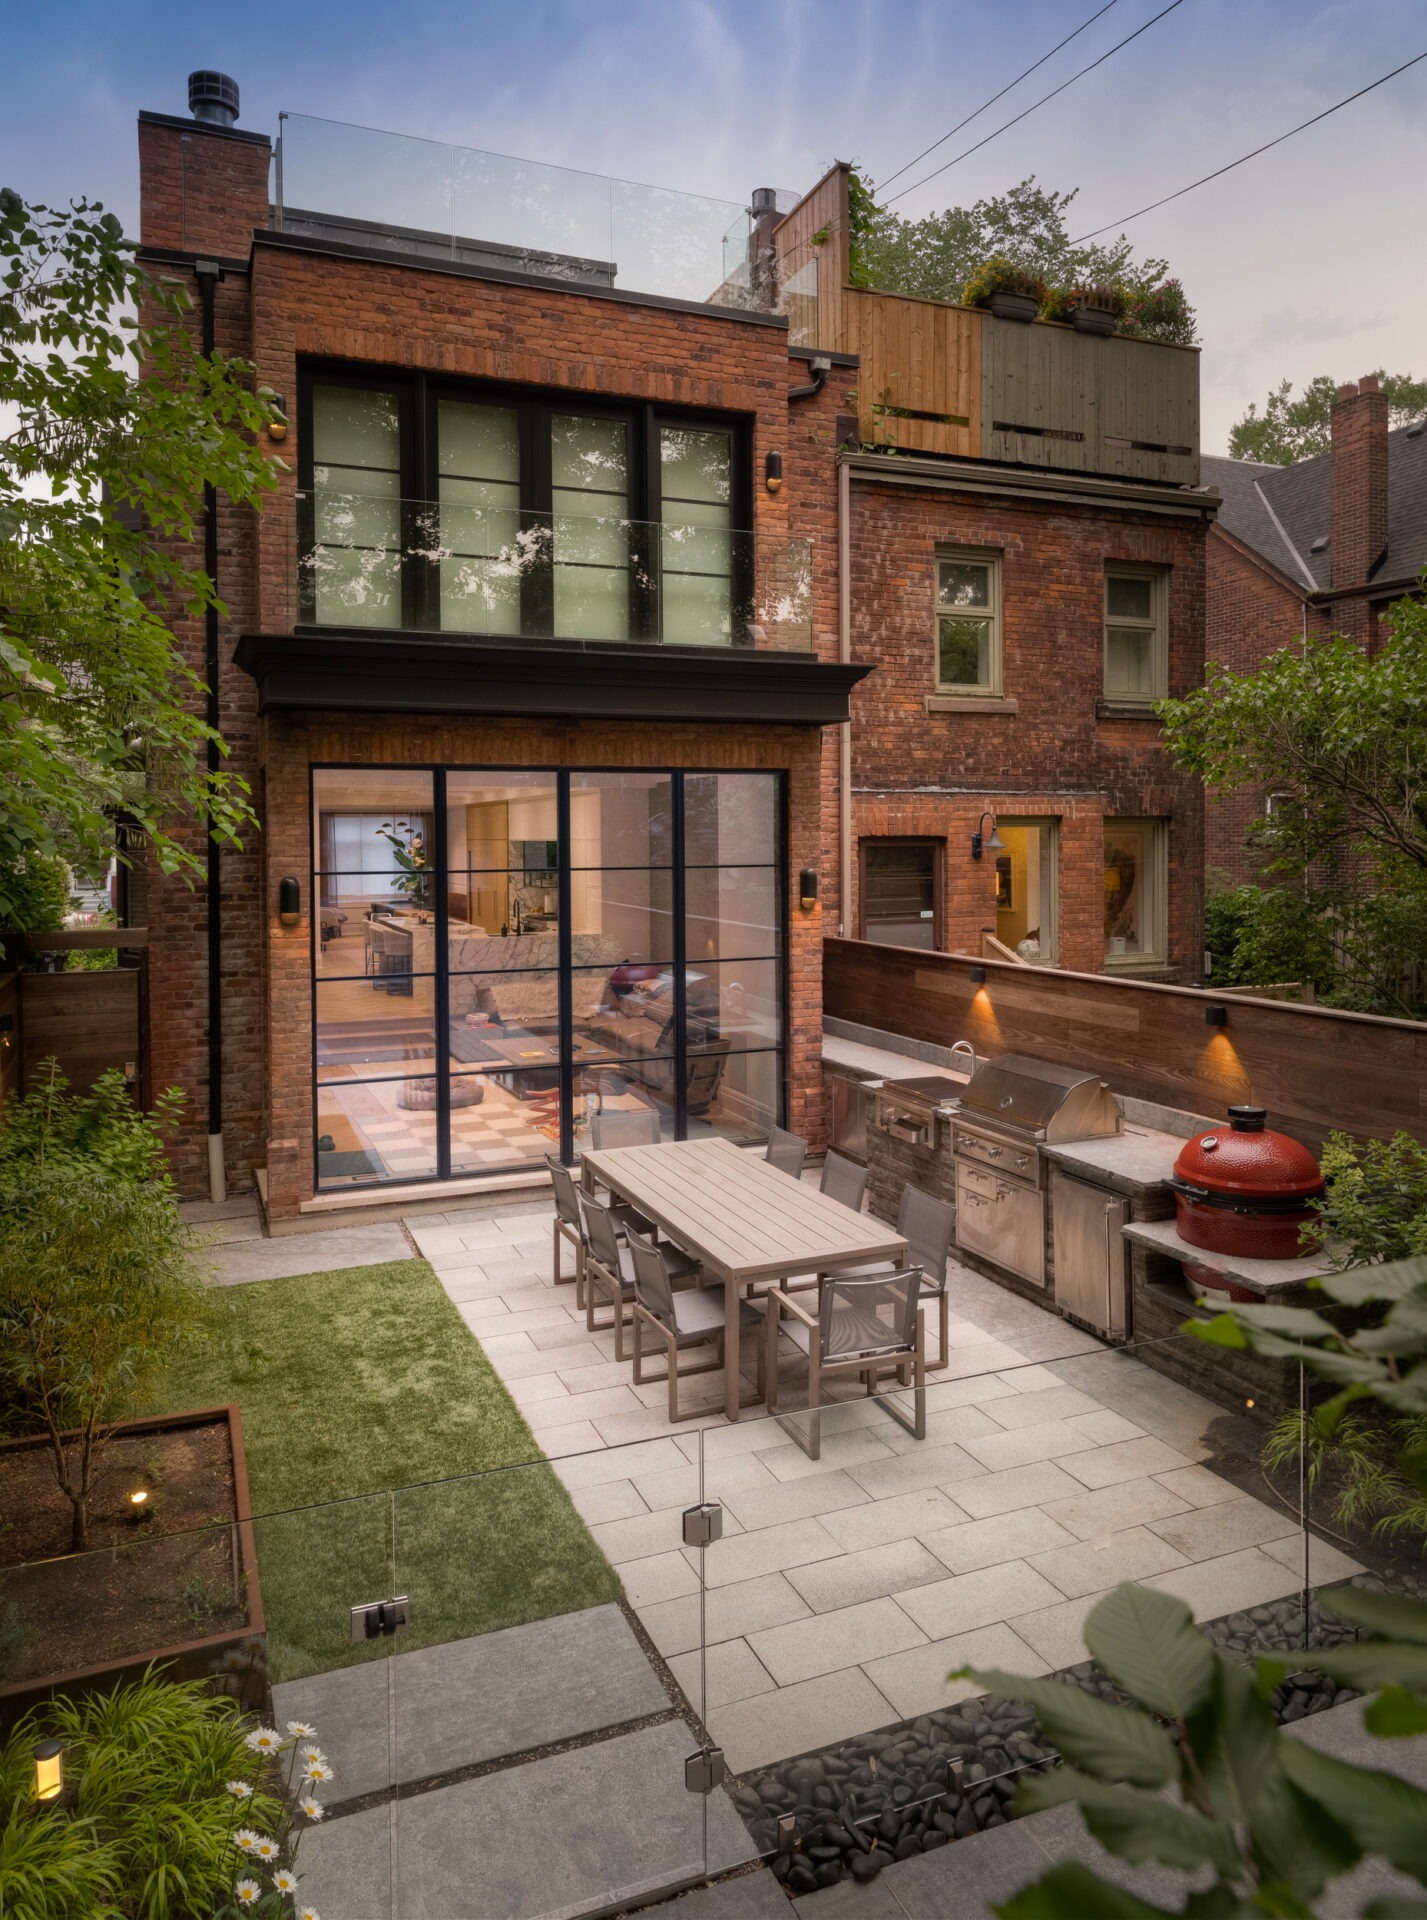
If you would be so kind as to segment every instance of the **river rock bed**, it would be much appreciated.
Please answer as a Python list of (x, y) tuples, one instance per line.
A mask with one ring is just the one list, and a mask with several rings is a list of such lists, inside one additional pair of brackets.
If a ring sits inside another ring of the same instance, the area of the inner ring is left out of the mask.
[[(754, 1841), (792, 1895), (803, 1895), (846, 1879), (871, 1880), (887, 1864), (1008, 1822), (1020, 1775), (1052, 1769), (1058, 1757), (1029, 1706), (983, 1695), (743, 1776), (732, 1785), (733, 1797)], [(1226, 1654), (1247, 1658), (1257, 1649), (1299, 1650), (1303, 1641), (1303, 1608), (1296, 1596), (1207, 1623), (1201, 1628)], [(1285, 1724), (1354, 1698), (1353, 1692), (1305, 1670), (1291, 1675), (1274, 1695), (1275, 1711)], [(1054, 1676), (1116, 1703), (1124, 1698), (1094, 1661), (1085, 1661)], [(1315, 1595), (1310, 1605), (1309, 1640), (1320, 1647), (1354, 1639), (1356, 1630), (1320, 1612)], [(795, 1850), (779, 1853), (778, 1822), (790, 1815), (794, 1821)], [(1369, 1576), (1353, 1583), (1376, 1587), (1383, 1584)]]

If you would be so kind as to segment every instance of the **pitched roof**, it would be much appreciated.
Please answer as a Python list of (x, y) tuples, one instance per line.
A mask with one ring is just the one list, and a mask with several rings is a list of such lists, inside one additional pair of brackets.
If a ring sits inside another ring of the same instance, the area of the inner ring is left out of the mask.
[[(1202, 461), (1204, 480), (1219, 487), (1224, 501), (1217, 523), (1306, 588), (1325, 589), (1331, 586), (1331, 454), (1324, 454), (1288, 467), (1207, 456)], [(1372, 576), (1383, 581), (1413, 577), (1427, 564), (1427, 432), (1418, 424), (1388, 434), (1388, 545)]]

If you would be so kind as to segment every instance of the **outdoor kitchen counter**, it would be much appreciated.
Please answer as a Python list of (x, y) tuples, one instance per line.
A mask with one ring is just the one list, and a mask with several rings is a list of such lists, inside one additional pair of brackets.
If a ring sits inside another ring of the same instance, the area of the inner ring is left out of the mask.
[(1045, 1159), (1098, 1186), (1133, 1197), (1167, 1182), (1184, 1141), (1180, 1136), (1128, 1122), (1122, 1135), (1058, 1144), (1045, 1144), (1040, 1148)]
[(1211, 1266), (1227, 1280), (1268, 1298), (1300, 1287), (1326, 1270), (1324, 1258), (1269, 1260), (1206, 1251), (1181, 1239), (1173, 1220), (1129, 1222), (1123, 1229), (1124, 1238), (1151, 1251), (1178, 1260), (1190, 1259)]

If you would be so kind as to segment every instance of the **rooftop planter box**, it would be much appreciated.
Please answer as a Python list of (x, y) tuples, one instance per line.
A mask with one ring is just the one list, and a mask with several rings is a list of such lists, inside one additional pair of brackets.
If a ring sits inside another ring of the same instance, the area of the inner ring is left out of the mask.
[[(248, 1707), (262, 1707), (267, 1697), (264, 1622), (239, 1408), (230, 1405), (118, 1423), (99, 1468), (90, 1524), (94, 1547), (82, 1555), (68, 1555), (69, 1508), (52, 1478), (44, 1435), (0, 1442), (0, 1643), (10, 1655), (0, 1677), (0, 1730), (45, 1697), (107, 1689), (162, 1661), (174, 1679), (207, 1678)], [(152, 1517), (136, 1521), (130, 1494), (145, 1490)]]

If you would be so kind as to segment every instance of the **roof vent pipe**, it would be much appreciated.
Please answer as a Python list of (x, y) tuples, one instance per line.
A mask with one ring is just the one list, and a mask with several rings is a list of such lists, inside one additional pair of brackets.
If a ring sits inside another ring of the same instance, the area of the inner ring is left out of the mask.
[(197, 121), (230, 128), (237, 121), (239, 112), (239, 90), (237, 82), (229, 76), (214, 70), (196, 70), (188, 76), (189, 110)]

